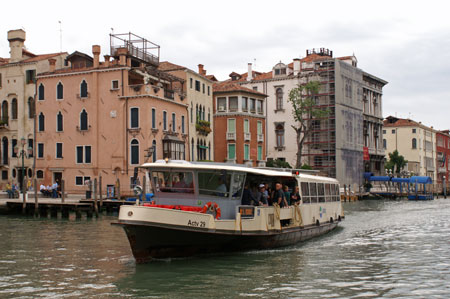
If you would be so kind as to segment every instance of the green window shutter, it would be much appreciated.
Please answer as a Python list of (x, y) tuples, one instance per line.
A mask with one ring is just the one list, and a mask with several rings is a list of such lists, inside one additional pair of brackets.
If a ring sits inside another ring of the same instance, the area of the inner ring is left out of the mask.
[(236, 131), (235, 126), (235, 119), (228, 119), (228, 132), (230, 133), (234, 133)]
[(231, 159), (235, 159), (235, 144), (228, 144), (228, 158)]
[(249, 160), (249, 146), (250, 145), (246, 144), (244, 146), (244, 158), (245, 160)]
[(257, 158), (260, 162), (262, 159), (262, 146), (258, 146), (257, 151)]
[(249, 132), (249, 121), (248, 119), (244, 119), (244, 132), (247, 133)]
[(257, 134), (262, 134), (262, 123), (263, 122), (259, 121), (257, 123)]

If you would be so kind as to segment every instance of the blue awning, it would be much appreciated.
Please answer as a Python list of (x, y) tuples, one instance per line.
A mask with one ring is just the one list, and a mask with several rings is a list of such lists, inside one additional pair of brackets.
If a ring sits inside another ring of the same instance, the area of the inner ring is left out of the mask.
[(426, 184), (432, 184), (432, 180), (431, 177), (427, 176), (412, 176), (409, 182), (413, 184), (415, 183)]
[(364, 179), (370, 179), (370, 177), (374, 175), (372, 172), (364, 172)]
[(371, 181), (390, 181), (391, 178), (388, 176), (372, 176), (368, 179)]
[(410, 182), (410, 178), (397, 178), (395, 177), (391, 179), (392, 182), (403, 183), (408, 183)]

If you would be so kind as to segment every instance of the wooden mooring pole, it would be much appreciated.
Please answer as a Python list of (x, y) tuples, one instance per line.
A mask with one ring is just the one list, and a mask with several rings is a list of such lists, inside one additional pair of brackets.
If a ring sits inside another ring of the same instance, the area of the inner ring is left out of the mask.
[(93, 191), (94, 193), (94, 206), (95, 216), (98, 218), (99, 215), (98, 214), (97, 195), (97, 178), (95, 178), (94, 181)]
[(63, 204), (65, 201), (65, 181), (63, 180), (61, 180), (61, 200)]
[(103, 201), (102, 188), (102, 177), (100, 174), (99, 179), (99, 191), (100, 207), (104, 206), (103, 205)]
[(35, 210), (34, 212), (35, 216), (39, 215), (38, 200), (38, 191), (37, 180), (38, 179), (34, 178), (34, 189), (35, 195), (34, 193), (35, 205)]

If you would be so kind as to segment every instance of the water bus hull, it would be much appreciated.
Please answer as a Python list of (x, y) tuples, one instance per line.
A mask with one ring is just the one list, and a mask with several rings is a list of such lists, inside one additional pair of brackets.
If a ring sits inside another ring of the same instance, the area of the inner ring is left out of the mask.
[[(297, 172), (262, 169), (226, 164), (206, 164), (181, 161), (162, 161), (143, 165), (154, 195), (152, 203), (137, 204), (133, 206), (121, 206), (117, 223), (125, 229), (134, 257), (139, 264), (155, 258), (165, 258), (182, 257), (203, 254), (247, 250), (275, 248), (294, 244), (326, 233), (334, 229), (344, 216), (340, 199), (338, 180)], [(269, 205), (267, 200), (263, 200), (264, 182), (275, 190), (270, 194), (275, 204)], [(294, 194), (291, 204), (286, 199), (290, 191)], [(285, 192), (281, 191), (281, 185), (285, 188)]]
[(263, 232), (253, 232), (237, 233), (222, 231), (215, 231), (195, 229), (166, 225), (135, 222), (120, 222), (119, 224), (123, 226), (129, 241), (132, 251), (137, 263), (145, 263), (155, 259), (186, 257), (205, 254), (230, 252), (276, 248), (292, 245), (327, 233), (337, 227), (338, 222), (328, 223), (323, 223), (318, 226), (286, 228), (281, 231)]

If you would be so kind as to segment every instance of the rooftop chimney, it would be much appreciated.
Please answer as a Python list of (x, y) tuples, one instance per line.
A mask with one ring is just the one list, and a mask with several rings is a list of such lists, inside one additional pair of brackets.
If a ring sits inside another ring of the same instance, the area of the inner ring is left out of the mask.
[(48, 58), (49, 64), (49, 71), (53, 73), (55, 71), (56, 59), (50, 58), (49, 60)]
[(293, 58), (293, 70), (294, 76), (297, 76), (300, 71), (300, 60), (299, 58), (295, 58), (294, 60)]
[(99, 66), (99, 56), (101, 51), (101, 47), (98, 45), (94, 45), (92, 46), (92, 50), (94, 57), (93, 66), (94, 68), (98, 68)]
[(248, 63), (248, 70), (247, 77), (247, 81), (251, 81), (253, 78), (252, 63)]
[(127, 61), (126, 60), (126, 56), (128, 52), (129, 51), (125, 48), (119, 48), (117, 51), (117, 52), (119, 56), (119, 64), (122, 65), (126, 65)]
[(198, 67), (198, 73), (201, 75), (206, 76), (206, 70), (204, 70), (204, 66), (203, 64), (199, 64)]
[(109, 67), (110, 61), (110, 55), (104, 55), (105, 62), (105, 66), (108, 67)]
[(8, 39), (10, 46), (10, 62), (17, 62), (21, 60), (22, 60), (22, 50), (24, 46), (25, 37), (26, 35), (24, 30), (20, 29), (16, 30), (12, 30), (8, 31)]

